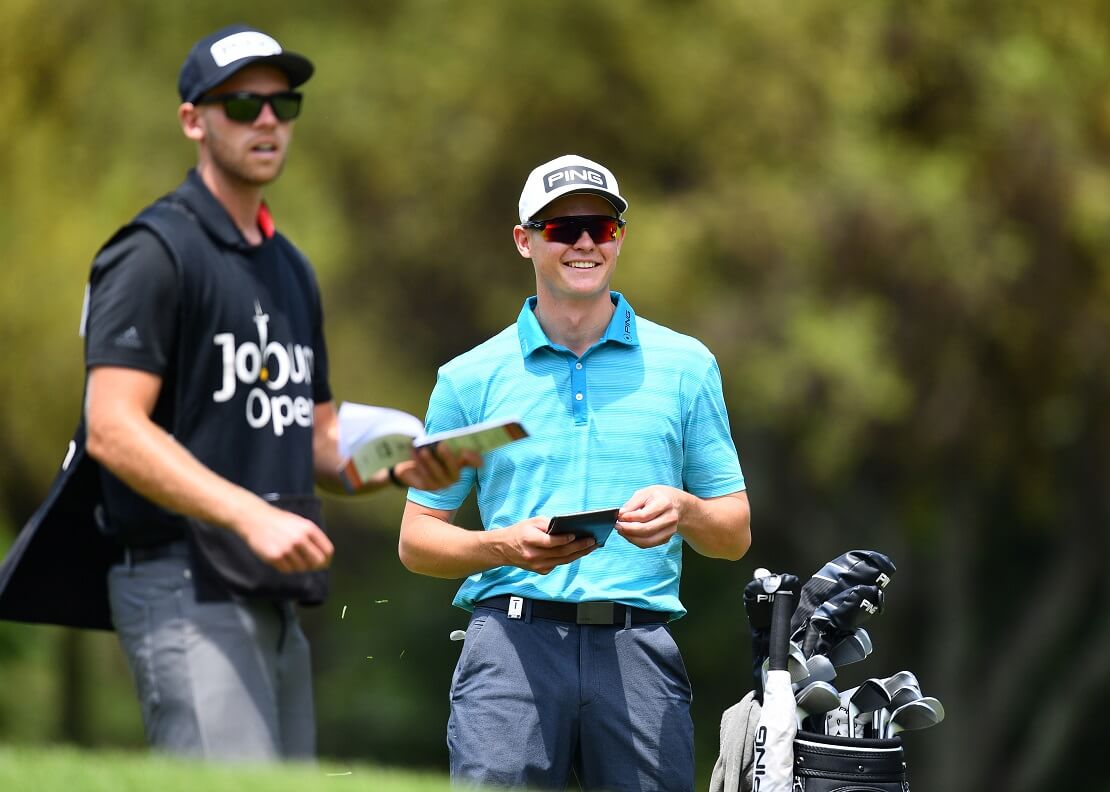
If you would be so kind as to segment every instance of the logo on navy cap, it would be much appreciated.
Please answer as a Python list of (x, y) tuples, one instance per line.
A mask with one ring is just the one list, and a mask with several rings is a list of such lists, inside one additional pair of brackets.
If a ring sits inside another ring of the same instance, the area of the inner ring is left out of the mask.
[(216, 65), (222, 68), (235, 61), (248, 57), (265, 57), (281, 54), (282, 49), (278, 42), (266, 34), (256, 31), (244, 31), (227, 36), (212, 44), (210, 48), (210, 52)]
[(566, 185), (577, 184), (608, 189), (606, 177), (596, 169), (584, 167), (572, 167), (555, 170), (544, 175), (543, 181), (546, 193)]

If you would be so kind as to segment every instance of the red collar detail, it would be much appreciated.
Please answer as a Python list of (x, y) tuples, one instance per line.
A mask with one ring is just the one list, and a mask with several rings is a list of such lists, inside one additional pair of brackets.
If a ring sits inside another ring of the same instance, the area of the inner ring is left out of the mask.
[(259, 208), (256, 220), (259, 228), (265, 239), (269, 239), (273, 237), (275, 233), (276, 227), (270, 211), (265, 202), (262, 202)]

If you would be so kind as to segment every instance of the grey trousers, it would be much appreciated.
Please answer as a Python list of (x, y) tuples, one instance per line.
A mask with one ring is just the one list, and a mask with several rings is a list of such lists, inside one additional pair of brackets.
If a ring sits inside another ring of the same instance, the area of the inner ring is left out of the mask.
[(451, 777), (456, 786), (475, 784), (499, 787), (564, 790), (573, 775), (585, 791), (603, 789), (612, 792), (692, 792), (694, 780), (693, 726), (689, 712), (693, 693), (678, 649), (666, 625), (588, 626), (536, 619), (510, 620), (504, 612), (478, 607), (473, 614), (451, 686), (448, 732)]
[(156, 749), (178, 755), (220, 760), (251, 761), (312, 758), (315, 751), (315, 729), (309, 648), (291, 603), (236, 599), (229, 601), (197, 603), (187, 559), (173, 557), (115, 566), (109, 571), (109, 591), (113, 620), (136, 685), (147, 740)]

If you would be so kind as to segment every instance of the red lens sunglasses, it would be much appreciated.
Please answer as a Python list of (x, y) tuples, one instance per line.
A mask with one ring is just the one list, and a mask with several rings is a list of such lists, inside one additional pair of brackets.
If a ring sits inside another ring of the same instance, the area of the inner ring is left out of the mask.
[(619, 218), (602, 215), (587, 215), (550, 218), (545, 220), (532, 220), (522, 223), (522, 227), (540, 231), (544, 241), (573, 245), (579, 240), (583, 231), (589, 234), (596, 245), (614, 241), (619, 238), (621, 229), (626, 225), (626, 221)]

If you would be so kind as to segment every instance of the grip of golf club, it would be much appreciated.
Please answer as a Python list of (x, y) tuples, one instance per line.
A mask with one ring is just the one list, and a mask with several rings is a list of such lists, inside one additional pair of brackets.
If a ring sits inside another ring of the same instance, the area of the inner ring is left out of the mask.
[(797, 602), (798, 594), (797, 590), (780, 590), (774, 596), (772, 608), (772, 620), (769, 641), (769, 658), (768, 671), (787, 670), (789, 653), (789, 641), (791, 633), (791, 618)]

